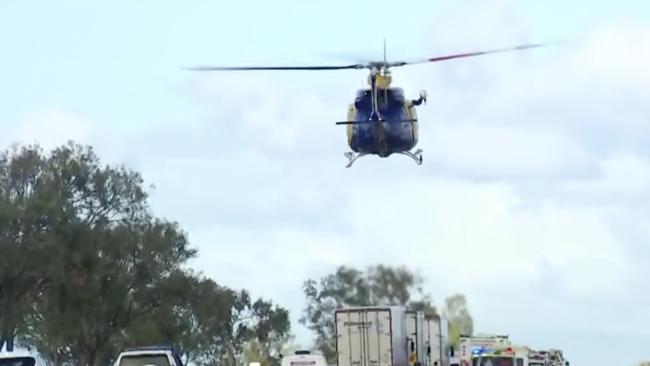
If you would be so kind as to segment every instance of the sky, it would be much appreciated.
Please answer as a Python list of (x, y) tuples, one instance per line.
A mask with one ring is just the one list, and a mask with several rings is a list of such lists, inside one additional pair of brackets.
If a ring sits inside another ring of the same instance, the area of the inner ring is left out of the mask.
[[(23, 0), (0, 2), (0, 101), (1, 144), (37, 142), (49, 149), (70, 140), (93, 145), (105, 162), (130, 166), (156, 186), (150, 199), (156, 214), (181, 223), (200, 256), (189, 264), (220, 283), (270, 299), (290, 309), (297, 341), (308, 348), (312, 335), (297, 322), (304, 305), (302, 281), (331, 273), (339, 265), (362, 267), (375, 264), (406, 265), (422, 273), (438, 307), (445, 297), (458, 292), (466, 294), (478, 333), (508, 333), (516, 343), (563, 349), (573, 365), (631, 365), (650, 356), (649, 266), (650, 164), (650, 4), (642, 1), (597, 2), (464, 0), (456, 1), (250, 1), (238, 3), (217, 1), (169, 2), (152, 1), (91, 3), (78, 0), (50, 2)], [(346, 170), (346, 131), (333, 123), (342, 119), (357, 90), (366, 86), (365, 71), (294, 73), (194, 73), (184, 68), (212, 64), (340, 64), (381, 57), (384, 36), (389, 60), (411, 59), (532, 42), (572, 40), (567, 44), (550, 48), (393, 69), (393, 83), (415, 99), (422, 88), (428, 92), (428, 104), (419, 107), (420, 143), (425, 158), (421, 167), (405, 156), (363, 157)]]

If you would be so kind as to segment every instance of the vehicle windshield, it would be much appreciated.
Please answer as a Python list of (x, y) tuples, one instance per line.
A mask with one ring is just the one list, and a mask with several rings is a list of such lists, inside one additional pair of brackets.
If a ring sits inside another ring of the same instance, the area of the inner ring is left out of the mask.
[(132, 356), (126, 356), (122, 357), (120, 361), (119, 366), (144, 366), (148, 365), (163, 366), (171, 366), (166, 355), (136, 355)]
[(479, 365), (479, 358), (477, 357), (472, 359), (472, 366), (519, 366), (523, 366), (523, 358), (516, 358), (516, 365), (515, 364), (515, 359), (511, 357), (503, 357), (489, 356), (487, 357), (481, 357)]
[(31, 357), (17, 357), (13, 358), (8, 358), (0, 359), (0, 366), (34, 366), (35, 364), (35, 359)]

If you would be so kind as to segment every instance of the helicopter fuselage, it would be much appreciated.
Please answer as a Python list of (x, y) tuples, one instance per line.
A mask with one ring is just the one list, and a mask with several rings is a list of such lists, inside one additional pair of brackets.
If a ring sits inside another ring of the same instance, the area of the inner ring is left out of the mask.
[(371, 89), (364, 89), (358, 90), (354, 103), (349, 105), (348, 114), (348, 121), (357, 123), (347, 124), (347, 130), (348, 144), (354, 152), (368, 154), (375, 154), (381, 157), (387, 157), (394, 153), (401, 153), (412, 149), (418, 144), (418, 125), (415, 107), (410, 100), (405, 99), (403, 89), (398, 87), (377, 88), (377, 108), (380, 116), (373, 115), (373, 105)]

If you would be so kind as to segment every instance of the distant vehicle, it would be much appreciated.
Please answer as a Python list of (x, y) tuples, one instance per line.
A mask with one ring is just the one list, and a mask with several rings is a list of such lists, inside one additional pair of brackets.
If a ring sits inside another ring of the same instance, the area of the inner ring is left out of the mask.
[(369, 307), (356, 307), (339, 309), (335, 311), (335, 333), (337, 356), (337, 366), (408, 366), (412, 365), (409, 361), (409, 352), (415, 353), (415, 344), (407, 345), (406, 308), (397, 306), (371, 306)]
[(0, 352), (0, 366), (39, 366), (36, 357), (30, 353), (25, 351), (15, 350), (11, 352)]
[(495, 349), (479, 349), (474, 351), (473, 353), (471, 365), (474, 366), (529, 366), (528, 356), (530, 352), (529, 348), (521, 346), (513, 346), (511, 345), (504, 348), (498, 347)]
[(550, 362), (549, 361), (549, 357), (548, 352), (544, 351), (530, 351), (528, 357), (528, 362), (529, 366), (551, 366)]
[[(321, 354), (315, 354), (308, 350), (297, 350), (294, 354), (283, 356), (281, 362), (281, 366), (328, 366), (326, 358)], [(248, 366), (253, 366), (252, 364)]]
[(146, 347), (141, 347), (129, 348), (122, 351), (117, 358), (113, 366), (184, 366), (180, 357), (171, 346), (148, 346)]
[(511, 343), (508, 335), (491, 334), (479, 334), (475, 335), (461, 335), (459, 339), (459, 344), (458, 357), (460, 366), (468, 366), (475, 351), (480, 350), (484, 351), (510, 345)]
[(569, 366), (570, 364), (568, 360), (566, 360), (564, 356), (562, 351), (557, 349), (552, 349), (545, 351), (548, 355), (549, 362), (548, 365), (551, 366)]
[(408, 310), (406, 318), (407, 339), (409, 343), (410, 361), (415, 366), (449, 366), (449, 358), (447, 353), (448, 345), (448, 326), (446, 318), (442, 318), (435, 314), (427, 314), (421, 311), (416, 311)]

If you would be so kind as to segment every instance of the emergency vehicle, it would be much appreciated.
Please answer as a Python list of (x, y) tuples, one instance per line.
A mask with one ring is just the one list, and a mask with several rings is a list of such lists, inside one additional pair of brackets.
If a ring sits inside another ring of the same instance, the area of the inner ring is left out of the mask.
[(518, 346), (510, 345), (506, 347), (498, 347), (495, 349), (484, 349), (486, 348), (475, 349), (473, 352), (471, 364), (473, 366), (529, 366), (528, 358), (531, 350), (527, 347), (523, 346)]
[(549, 355), (547, 351), (531, 351), (528, 356), (528, 360), (529, 366), (550, 366), (549, 359)]
[(484, 350), (507, 346), (511, 344), (508, 335), (488, 334), (479, 334), (473, 336), (465, 335), (461, 335), (459, 339), (458, 351), (457, 358), (458, 356), (460, 366), (470, 366), (474, 351), (479, 349)]

